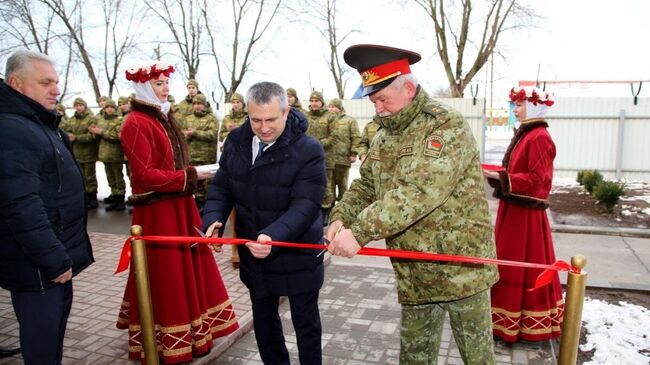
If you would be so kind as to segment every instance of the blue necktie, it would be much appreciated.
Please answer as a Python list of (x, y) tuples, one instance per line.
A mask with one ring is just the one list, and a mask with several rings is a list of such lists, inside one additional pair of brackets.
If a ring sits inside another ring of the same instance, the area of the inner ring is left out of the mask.
[(258, 152), (256, 157), (255, 160), (256, 162), (263, 154), (264, 150), (268, 145), (267, 143), (260, 141), (259, 144)]

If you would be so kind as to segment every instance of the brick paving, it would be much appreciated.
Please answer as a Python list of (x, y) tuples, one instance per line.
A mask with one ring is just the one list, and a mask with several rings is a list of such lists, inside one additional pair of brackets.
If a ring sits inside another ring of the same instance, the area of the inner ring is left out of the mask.
[[(385, 262), (378, 264), (371, 259), (356, 258), (351, 260), (331, 259), (326, 269), (326, 280), (321, 292), (320, 299), (323, 327), (323, 364), (397, 364), (399, 356), (399, 308), (396, 297), (394, 274)], [(96, 262), (74, 279), (74, 302), (66, 333), (63, 364), (138, 364), (127, 359), (127, 331), (116, 329), (115, 325), (127, 274), (113, 275), (120, 251), (126, 236), (101, 233), (91, 233)], [(230, 336), (218, 340), (209, 354), (192, 362), (192, 364), (261, 364), (253, 333), (248, 291), (239, 280), (237, 270), (233, 269), (229, 261), (230, 254), (226, 246), (224, 254), (215, 255), (242, 328)], [(553, 364), (557, 345), (549, 343), (525, 344), (510, 346), (496, 346), (498, 364)], [(8, 292), (0, 289), (0, 346), (19, 346), (18, 329)], [(438, 364), (462, 364), (448, 324), (446, 324)], [(298, 363), (296, 341), (290, 319), (288, 303), (284, 302), (281, 307), (284, 331), (293, 363)], [(11, 358), (0, 359), (0, 364), (23, 364), (19, 354)]]

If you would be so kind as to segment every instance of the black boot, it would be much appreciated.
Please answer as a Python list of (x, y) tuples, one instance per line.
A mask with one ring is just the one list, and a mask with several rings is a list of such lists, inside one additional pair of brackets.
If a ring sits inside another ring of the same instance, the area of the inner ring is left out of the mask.
[(20, 347), (15, 348), (11, 348), (2, 346), (0, 346), (0, 358), (9, 357), (14, 355), (20, 353), (21, 349)]
[(111, 205), (105, 209), (107, 210), (105, 211), (122, 211), (126, 209), (126, 207), (124, 199), (124, 195), (115, 195)]
[(86, 193), (87, 195), (86, 206), (87, 210), (92, 210), (98, 208), (98, 202), (97, 198), (96, 193)]
[(106, 204), (113, 204), (114, 201), (116, 197), (116, 196), (112, 194), (110, 195), (104, 199), (103, 200), (102, 202)]

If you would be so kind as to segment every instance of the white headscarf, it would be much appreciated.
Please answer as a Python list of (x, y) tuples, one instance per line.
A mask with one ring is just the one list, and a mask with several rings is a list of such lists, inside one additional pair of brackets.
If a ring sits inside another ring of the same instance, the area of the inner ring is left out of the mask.
[(149, 81), (143, 83), (137, 82), (133, 82), (133, 87), (136, 94), (136, 98), (152, 104), (156, 105), (160, 107), (163, 114), (166, 116), (169, 111), (171, 107), (171, 103), (169, 101), (161, 102), (156, 95)]
[(539, 103), (536, 105), (529, 101), (526, 101), (526, 119), (537, 118), (542, 118), (547, 114), (548, 110), (549, 107), (547, 105)]

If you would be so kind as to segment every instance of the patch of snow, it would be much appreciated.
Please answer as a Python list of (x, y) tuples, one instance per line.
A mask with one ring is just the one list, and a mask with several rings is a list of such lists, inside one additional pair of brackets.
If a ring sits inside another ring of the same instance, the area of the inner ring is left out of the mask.
[(626, 210), (622, 210), (621, 213), (624, 216), (630, 216), (634, 214), (634, 213), (629, 210), (625, 209)]
[(650, 337), (647, 333), (647, 329), (650, 328), (650, 311), (643, 307), (620, 301), (618, 306), (603, 301), (586, 298), (584, 303), (582, 319), (584, 328), (587, 330), (586, 343), (580, 346), (580, 350), (585, 352), (595, 349), (592, 360), (583, 364), (586, 365), (615, 364), (623, 365), (628, 364), (646, 364), (650, 361), (650, 357), (643, 355), (638, 351), (650, 349)]
[(553, 179), (553, 186), (556, 187), (573, 187), (581, 185), (573, 178), (562, 178), (558, 177)]
[(647, 209), (644, 209), (640, 212), (647, 215), (650, 215), (650, 208), (645, 208)]

